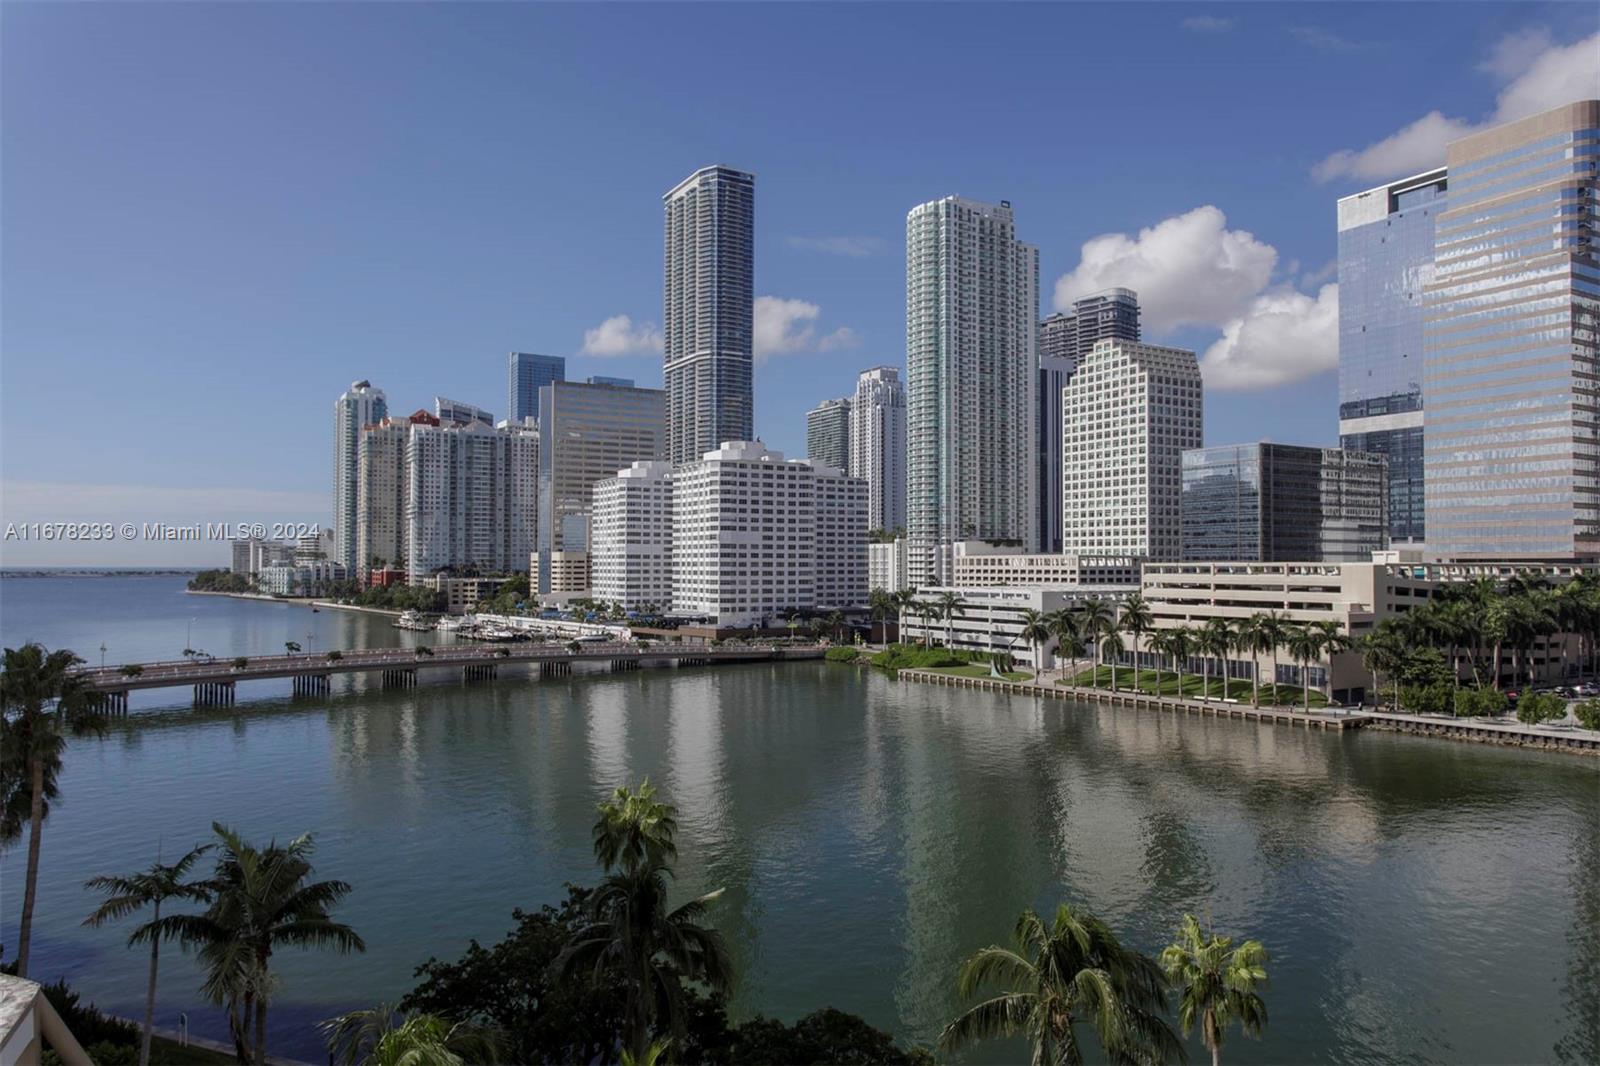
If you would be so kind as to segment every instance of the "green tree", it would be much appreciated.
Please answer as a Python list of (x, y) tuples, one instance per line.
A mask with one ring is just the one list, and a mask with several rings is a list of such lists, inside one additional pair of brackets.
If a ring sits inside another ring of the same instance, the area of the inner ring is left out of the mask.
[(1097, 649), (1105, 659), (1109, 659), (1111, 671), (1111, 690), (1114, 694), (1117, 690), (1117, 674), (1118, 660), (1125, 650), (1120, 633), (1114, 628), (1109, 628), (1103, 632), (1097, 645)]
[(19, 648), (5, 648), (3, 670), (0, 674), (0, 741), (0, 794), (6, 801), (0, 812), (0, 842), (18, 839), (25, 822), (29, 833), (16, 960), (18, 977), (26, 977), (30, 954), (32, 922), (35, 909), (43, 824), (49, 813), (50, 802), (59, 796), (57, 780), (69, 737), (104, 734), (105, 723), (96, 694), (91, 693), (76, 670), (84, 661), (70, 650), (47, 651), (42, 645), (30, 641)]
[(1309, 695), (1311, 687), (1309, 671), (1310, 665), (1320, 659), (1326, 638), (1322, 631), (1312, 626), (1296, 626), (1289, 631), (1287, 645), (1291, 655), (1301, 667), (1300, 679), (1303, 695), (1305, 712), (1309, 714)]
[(1153, 618), (1151, 610), (1140, 594), (1135, 592), (1123, 603), (1120, 620), (1121, 629), (1131, 637), (1132, 643), (1134, 674), (1134, 687), (1136, 691), (1140, 689), (1140, 668), (1139, 657), (1142, 639), (1151, 632), (1153, 627)]
[(1600, 699), (1591, 698), (1578, 703), (1573, 710), (1583, 728), (1591, 730), (1600, 730)]
[(1101, 663), (1100, 648), (1100, 639), (1109, 629), (1114, 628), (1115, 620), (1112, 608), (1106, 601), (1099, 597), (1090, 597), (1080, 606), (1078, 615), (1079, 631), (1086, 644), (1094, 653), (1094, 663), (1096, 680)]
[(1234, 948), (1232, 938), (1204, 933), (1194, 915), (1185, 915), (1175, 941), (1162, 951), (1161, 965), (1179, 997), (1178, 1021), (1185, 1036), (1199, 1026), (1203, 1043), (1211, 1053), (1213, 1066), (1220, 1065), (1220, 1053), (1229, 1025), (1236, 1021), (1246, 1034), (1258, 1037), (1267, 1024), (1267, 1009), (1259, 990), (1267, 984), (1267, 953), (1261, 943), (1251, 939)]
[(330, 1062), (344, 1066), (462, 1066), (469, 1063), (493, 1063), (499, 1061), (501, 1035), (468, 1022), (454, 1022), (438, 1015), (423, 1013), (401, 1014), (393, 1005), (383, 1004), (374, 1009), (354, 1011), (318, 1024), (329, 1050)]
[(945, 622), (946, 648), (953, 648), (953, 623), (955, 619), (963, 614), (964, 606), (958, 595), (953, 592), (947, 591), (940, 594), (935, 601), (936, 617), (940, 618)]
[(1268, 611), (1258, 614), (1259, 639), (1265, 650), (1269, 652), (1273, 668), (1272, 696), (1274, 705), (1280, 702), (1278, 680), (1279, 649), (1286, 645), (1289, 635), (1293, 627), (1286, 617), (1277, 611)]
[(1021, 1036), (1031, 1043), (1033, 1066), (1074, 1066), (1086, 1060), (1079, 1025), (1090, 1027), (1108, 1057), (1117, 1062), (1181, 1062), (1186, 1057), (1175, 1033), (1158, 1014), (1167, 1006), (1164, 974), (1153, 960), (1123, 945), (1108, 926), (1090, 913), (1060, 904), (1050, 925), (1030, 909), (1022, 913), (1013, 934), (1013, 947), (988, 946), (964, 962), (958, 982), (959, 995), (968, 1000), (988, 985), (998, 986), (998, 993), (972, 1006), (943, 1030), (938, 1043), (949, 1053), (983, 1040)]
[[(85, 919), (83, 924), (96, 927), (107, 921), (124, 918), (149, 906), (152, 910), (152, 922), (137, 928), (130, 939), (130, 946), (138, 940), (142, 931), (160, 920), (162, 905), (169, 900), (206, 901), (209, 895), (204, 883), (185, 881), (190, 868), (211, 846), (203, 845), (192, 849), (172, 864), (154, 863), (147, 869), (128, 875), (104, 875), (94, 877), (85, 882), (85, 888), (106, 893), (109, 897)], [(151, 947), (145, 1011), (138, 1058), (139, 1066), (148, 1066), (156, 1000), (160, 937), (148, 936)]]
[(1032, 653), (1036, 671), (1042, 671), (1044, 659), (1043, 647), (1051, 637), (1051, 631), (1048, 616), (1037, 610), (1029, 608), (1021, 612), (1021, 626), (1018, 637), (1028, 645)]
[(1209, 670), (1211, 659), (1216, 658), (1221, 662), (1223, 670), (1222, 685), (1222, 696), (1227, 697), (1226, 671), (1227, 656), (1234, 646), (1234, 632), (1229, 622), (1222, 618), (1210, 618), (1201, 626), (1196, 638), (1196, 647), (1201, 656), (1202, 674), (1202, 699), (1209, 699)]
[(675, 840), (677, 828), (675, 807), (656, 799), (657, 790), (646, 777), (635, 791), (623, 785), (616, 788), (611, 797), (598, 805), (599, 817), (592, 830), (594, 854), (602, 869), (609, 873), (618, 868), (630, 873), (644, 867), (669, 867), (677, 855)]
[(1058, 657), (1066, 657), (1069, 661), (1074, 683), (1076, 682), (1076, 665), (1087, 649), (1081, 632), (1076, 614), (1070, 609), (1064, 608), (1051, 613), (1048, 617), (1049, 629), (1056, 642), (1056, 653)]
[(897, 629), (896, 634), (897, 640), (903, 640), (904, 634), (904, 617), (908, 611), (915, 613), (915, 609), (918, 603), (917, 596), (917, 589), (910, 587), (906, 587), (892, 594), (897, 612)]
[(1260, 653), (1272, 650), (1267, 644), (1267, 638), (1263, 625), (1264, 615), (1258, 612), (1240, 622), (1237, 638), (1240, 650), (1250, 653), (1252, 660), (1252, 705), (1256, 707), (1260, 706), (1260, 692), (1259, 681)]
[(311, 834), (304, 834), (281, 846), (273, 839), (264, 849), (251, 845), (230, 828), (214, 822), (218, 856), (213, 876), (205, 885), (212, 901), (203, 913), (166, 916), (139, 929), (135, 939), (172, 938), (195, 950), (206, 976), (200, 989), (209, 1001), (225, 1007), (239, 1062), (261, 1065), (267, 1060), (266, 1019), (273, 983), (270, 973), (270, 957), (279, 947), (332, 948), (340, 952), (365, 951), (361, 937), (347, 925), (334, 921), (329, 913), (352, 889), (343, 881), (310, 881), (314, 846)]
[(1399, 693), (1400, 686), (1399, 671), (1404, 659), (1404, 647), (1399, 635), (1390, 623), (1393, 619), (1387, 619), (1371, 632), (1360, 638), (1357, 645), (1362, 655), (1363, 664), (1372, 676), (1374, 706), (1381, 704), (1380, 674), (1393, 678), (1395, 690), (1395, 710), (1400, 710)]

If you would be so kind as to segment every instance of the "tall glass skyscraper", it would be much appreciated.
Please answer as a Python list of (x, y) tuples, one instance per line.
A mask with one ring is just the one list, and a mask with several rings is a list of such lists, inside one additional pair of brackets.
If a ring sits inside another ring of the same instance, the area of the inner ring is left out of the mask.
[(941, 548), (968, 538), (1012, 540), (1030, 549), (1035, 540), (1035, 432), (1037, 375), (1038, 249), (1017, 240), (1011, 203), (987, 204), (952, 196), (920, 205), (908, 213), (906, 316), (908, 399), (908, 525), (910, 582), (921, 587), (949, 577)]
[(669, 458), (674, 465), (697, 460), (726, 441), (747, 441), (753, 439), (753, 175), (724, 166), (709, 166), (694, 173), (663, 196), (665, 220), (664, 251), (664, 362)]
[(1440, 168), (1338, 200), (1339, 352), (1340, 445), (1345, 449), (1383, 454), (1388, 460), (1390, 542), (1420, 548), (1425, 538), (1423, 339), (1424, 288), (1433, 275), (1435, 223), (1446, 204), (1447, 173)]
[(1600, 306), (1600, 230), (1597, 215), (1597, 164), (1600, 160), (1600, 101), (1589, 100), (1559, 108), (1460, 139), (1447, 147), (1451, 200), (1436, 222), (1433, 282), (1426, 286), (1425, 376), (1428, 404), (1426, 458), (1428, 549), (1441, 557), (1570, 558), (1600, 555), (1600, 352), (1596, 332)]
[(554, 382), (565, 380), (565, 357), (511, 351), (508, 361), (508, 388), (507, 417), (513, 423), (521, 423), (526, 417), (538, 418), (539, 389)]

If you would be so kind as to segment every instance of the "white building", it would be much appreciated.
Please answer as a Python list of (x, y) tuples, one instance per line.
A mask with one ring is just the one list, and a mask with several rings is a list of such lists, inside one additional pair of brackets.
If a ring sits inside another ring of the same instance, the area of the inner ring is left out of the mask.
[(483, 425), (493, 427), (496, 423), (491, 413), (474, 405), (439, 396), (434, 396), (434, 414), (444, 426), (464, 426), (471, 423), (479, 423)]
[(349, 569), (355, 567), (356, 553), (360, 431), (364, 426), (381, 421), (388, 415), (385, 394), (365, 380), (355, 381), (336, 401), (334, 414), (333, 505), (335, 540), (335, 558)]
[(506, 573), (523, 569), (533, 548), (538, 478), (538, 436), (533, 430), (520, 426), (501, 431), (476, 420), (460, 426), (410, 424), (406, 456), (406, 563), (412, 584), (448, 567), (474, 567), (486, 573)]
[(877, 367), (861, 372), (850, 411), (849, 474), (866, 481), (868, 490), (867, 529), (891, 532), (904, 529), (906, 524), (906, 393), (897, 368)]
[(312, 596), (325, 594), (330, 583), (345, 581), (347, 571), (338, 561), (322, 560), (323, 561), (274, 564), (262, 568), (257, 577), (258, 586), (268, 594), (286, 596)]
[(977, 541), (966, 541), (953, 544), (953, 566), (956, 584), (964, 587), (1017, 586), (1071, 587), (1087, 585), (1136, 587), (1140, 582), (1143, 559), (1136, 556), (1093, 556), (1056, 553), (1052, 554), (1024, 553), (1013, 547)]
[(897, 538), (891, 541), (877, 541), (867, 544), (867, 583), (869, 592), (879, 589), (892, 594), (910, 587), (907, 572), (907, 545), (904, 538)]
[(1084, 586), (1073, 588), (935, 586), (919, 590), (919, 602), (936, 602), (944, 593), (953, 593), (959, 601), (956, 615), (950, 620), (921, 617), (911, 608), (903, 612), (904, 624), (900, 639), (904, 643), (948, 644), (957, 649), (973, 652), (1007, 652), (1020, 664), (1036, 669), (1056, 666), (1053, 654), (1054, 640), (1043, 643), (1043, 664), (1035, 661), (1036, 651), (1020, 638), (1027, 609), (1047, 615), (1062, 609), (1074, 608), (1091, 599), (1101, 599), (1114, 604), (1124, 600), (1137, 589), (1118, 584), (1114, 586)]
[(966, 538), (1015, 538), (1031, 548), (1035, 534), (1035, 433), (1037, 374), (1038, 249), (1017, 240), (1009, 201), (994, 206), (953, 196), (920, 205), (908, 213), (906, 319), (908, 399), (908, 532), (913, 551), (910, 578), (914, 585), (928, 585), (941, 546)]
[(1203, 405), (1201, 377), (1194, 352), (1119, 340), (1097, 342), (1067, 382), (1063, 395), (1063, 551), (1074, 554), (1143, 556), (1153, 560), (1173, 560), (1181, 555), (1182, 451), (1202, 446)]
[(815, 564), (815, 602), (818, 607), (848, 609), (865, 604), (868, 596), (867, 567), (867, 484), (861, 479), (849, 476), (838, 468), (811, 461), (815, 476), (814, 500), (816, 539)]
[(355, 573), (363, 576), (374, 567), (400, 567), (406, 557), (407, 501), (408, 481), (406, 461), (410, 425), (418, 419), (429, 425), (438, 420), (421, 411), (407, 419), (388, 418), (363, 430), (361, 438)]
[(591, 571), (591, 595), (597, 600), (619, 603), (635, 611), (649, 604), (665, 610), (672, 602), (671, 542), (672, 538), (672, 481), (670, 464), (663, 461), (638, 462), (595, 484), (593, 491)]

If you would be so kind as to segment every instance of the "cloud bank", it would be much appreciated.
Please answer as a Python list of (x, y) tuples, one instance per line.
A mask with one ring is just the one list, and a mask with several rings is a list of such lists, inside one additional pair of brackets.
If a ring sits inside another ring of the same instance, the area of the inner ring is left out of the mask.
[(664, 344), (662, 333), (654, 323), (641, 322), (636, 326), (630, 316), (622, 314), (609, 317), (597, 327), (585, 331), (581, 354), (602, 357), (610, 357), (662, 353)]

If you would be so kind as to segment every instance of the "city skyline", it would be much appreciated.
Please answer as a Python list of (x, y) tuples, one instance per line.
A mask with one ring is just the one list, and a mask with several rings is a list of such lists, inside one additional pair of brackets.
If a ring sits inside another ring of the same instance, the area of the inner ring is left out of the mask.
[[(1053, 156), (1037, 144), (999, 164), (976, 164), (928, 141), (875, 150), (854, 133), (893, 129), (872, 106), (851, 118), (839, 94), (814, 100), (839, 136), (816, 160), (749, 125), (698, 128), (677, 147), (646, 141), (625, 167), (607, 147), (585, 187), (616, 218), (577, 241), (550, 211), (534, 219), (496, 186), (484, 193), (505, 224), (463, 203), (485, 176), (464, 165), (429, 178), (399, 232), (429, 252), (366, 281), (350, 274), (362, 257), (391, 254), (372, 210), (391, 226), (410, 168), (356, 195), (348, 180), (371, 158), (426, 159), (422, 145), (389, 135), (387, 102), (353, 103), (346, 84), (317, 82), (274, 97), (276, 71), (245, 65), (234, 81), (256, 120), (249, 133), (265, 149), (289, 135), (276, 120), (306, 120), (301, 137), (361, 132), (311, 184), (267, 189), (268, 172), (207, 193), (205, 215), (179, 199), (190, 181), (109, 128), (136, 101), (188, 155), (217, 116), (84, 42), (86, 27), (123, 27), (130, 55), (180, 48), (192, 71), (236, 59), (217, 14), (6, 12), (7, 31), (39, 46), (4, 72), (8, 98), (29, 94), (57, 49), (85, 47), (105, 68), (16, 125), (6, 165), (12, 196), (38, 209), (8, 228), (2, 473), (8, 510), (76, 517), (331, 519), (325, 489), (327, 425), (314, 411), (352, 379), (380, 380), (391, 395), (445, 394), (499, 412), (508, 349), (566, 356), (572, 377), (618, 372), (659, 387), (660, 190), (716, 159), (758, 173), (763, 191), (756, 214), (754, 435), (790, 455), (803, 452), (804, 412), (873, 365), (904, 366), (902, 252), (895, 235), (909, 207), (946, 194), (1013, 202), (1041, 256), (1040, 317), (1081, 293), (1123, 283), (1141, 293), (1150, 341), (1196, 349), (1207, 377), (1207, 441), (1262, 439), (1330, 446), (1338, 441), (1329, 370), (1267, 389), (1240, 391), (1240, 351), (1273, 325), (1300, 329), (1274, 341), (1331, 367), (1335, 199), (1443, 162), (1442, 139), (1474, 125), (1557, 104), (1594, 24), (1565, 7), (1467, 8), (1438, 50), (1409, 71), (1386, 73), (1384, 108), (1338, 112), (1339, 92), (1391, 64), (1393, 43), (1362, 37), (1360, 22), (1338, 8), (1230, 9), (1201, 28), (1183, 7), (1144, 7), (1158, 52), (1222, 56), (1269, 41), (1286, 42), (1296, 58), (1259, 56), (1263, 69), (1216, 79), (1240, 118), (1257, 117), (1262, 132), (1248, 137), (1205, 123), (1164, 122), (1169, 148), (1184, 151), (1184, 179), (1140, 173), (1149, 151), (1130, 132), (1108, 133), (1108, 167), (1051, 169)], [(41, 459), (25, 443), (45, 432), (45, 413), (21, 402), (69, 381), (93, 404), (143, 404), (168, 389), (181, 417), (112, 448), (95, 425)], [(252, 12), (238, 15), (289, 52), (333, 46), (365, 26), (360, 12)], [(276, 410), (271, 429), (229, 424), (226, 405), (201, 402), (218, 350), (253, 362), (252, 398)], [(861, 10), (830, 15), (862, 31), (859, 46), (831, 45), (830, 63), (872, 44), (892, 70), (922, 34), (892, 12)], [(505, 76), (509, 59), (482, 34), (471, 51), (489, 65), (419, 119), (430, 132)], [(6, 564), (191, 562), (144, 545), (102, 556), (9, 544)], [(86, 213), (68, 169), (92, 149), (117, 163), (122, 177), (105, 208)], [(1298, 107), (1318, 121), (1289, 125), (1286, 105), (1252, 98), (1247, 87), (1299, 65), (1318, 78)], [(589, 48), (599, 45), (582, 12), (537, 10), (488, 15)], [(1166, 79), (1109, 102), (1136, 126), (1163, 107), (1204, 106), (1209, 97), (1173, 104)], [(434, 16), (420, 11), (384, 22), (381, 48), (414, 47)], [(1124, 15), (1085, 6), (1031, 12), (1026, 19), (1108, 25)], [(260, 251), (212, 270), (217, 228)], [(1186, 284), (1190, 258), (1227, 253), (1213, 286)], [(147, 271), (127, 259), (158, 231), (171, 250)], [(297, 212), (274, 241), (256, 217), (260, 206)], [(557, 123), (543, 133), (548, 149), (596, 145)], [(51, 107), (92, 108), (97, 118), (69, 134)], [(301, 198), (310, 192), (357, 209), (349, 223)], [(777, 126), (802, 103), (781, 93), (764, 99)], [(753, 20), (788, 26), (784, 13), (736, 12), (739, 33)], [(1042, 72), (1016, 74), (1003, 88), (1026, 93), (1042, 86)], [(96, 314), (67, 317), (67, 292), (91, 297)], [(1419, 13), (1402, 8), (1388, 42), (1405, 39)], [(1163, 248), (1153, 278), (1121, 273)], [(1314, 21), (1349, 50), (1296, 31)], [(748, 106), (722, 102), (714, 114), (744, 116)], [(825, 180), (854, 166), (857, 187)], [(1013, 132), (1019, 119), (1000, 120), (988, 138)], [(980, 108), (996, 89), (956, 102)], [(314, 46), (311, 29), (325, 24), (332, 37)]]

